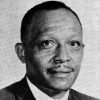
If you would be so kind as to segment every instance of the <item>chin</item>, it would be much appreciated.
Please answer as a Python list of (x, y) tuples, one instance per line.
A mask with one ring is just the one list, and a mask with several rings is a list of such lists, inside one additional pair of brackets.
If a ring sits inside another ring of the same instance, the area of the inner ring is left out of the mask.
[(71, 88), (72, 84), (72, 83), (67, 84), (69, 83), (67, 83), (62, 82), (58, 83), (55, 84), (53, 83), (54, 84), (49, 87), (53, 89), (51, 90), (60, 91), (66, 91)]

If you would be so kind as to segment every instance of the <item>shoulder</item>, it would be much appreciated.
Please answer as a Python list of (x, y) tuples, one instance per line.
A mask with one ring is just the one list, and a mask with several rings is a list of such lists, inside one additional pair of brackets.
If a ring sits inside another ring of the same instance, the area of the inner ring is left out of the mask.
[(85, 94), (79, 92), (75, 90), (71, 89), (70, 91), (70, 95), (72, 99), (73, 98), (72, 100), (99, 100), (99, 99), (89, 96)]
[(0, 100), (16, 100), (16, 97), (20, 96), (23, 92), (25, 88), (25, 85), (23, 81), (18, 81), (20, 82), (17, 82), (9, 86), (2, 89), (0, 89)]
[[(0, 89), (0, 100), (11, 100), (15, 100), (15, 97), (13, 92), (9, 90), (11, 89), (8, 89), (12, 87), (10, 86), (8, 87), (6, 87), (2, 89)], [(8, 98), (9, 98), (10, 99), (8, 99)]]

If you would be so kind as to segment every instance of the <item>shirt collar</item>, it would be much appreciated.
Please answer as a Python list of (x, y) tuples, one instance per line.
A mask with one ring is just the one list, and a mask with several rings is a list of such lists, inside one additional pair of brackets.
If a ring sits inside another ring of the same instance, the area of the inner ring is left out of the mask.
[(37, 100), (68, 100), (69, 92), (69, 90), (68, 90), (63, 98), (59, 99), (54, 99), (50, 97), (37, 88), (36, 86), (32, 84), (28, 78), (26, 78), (28, 83), (28, 85), (32, 93), (36, 99)]

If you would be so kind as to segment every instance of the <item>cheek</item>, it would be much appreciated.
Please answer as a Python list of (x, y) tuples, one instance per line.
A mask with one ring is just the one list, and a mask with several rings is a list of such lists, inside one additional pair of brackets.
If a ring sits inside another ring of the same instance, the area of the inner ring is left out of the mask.
[(78, 52), (80, 53), (75, 53), (71, 55), (72, 59), (72, 60), (74, 64), (79, 66), (81, 64), (83, 56), (83, 52)]
[(41, 68), (46, 68), (50, 67), (50, 60), (52, 59), (53, 55), (49, 53), (48, 54), (38, 53), (37, 55), (37, 52), (34, 56), (35, 63), (36, 61), (38, 65), (39, 63), (39, 66), (43, 67)]
[(34, 55), (35, 53), (34, 58), (38, 60), (37, 61), (41, 63), (42, 64), (49, 64), (51, 59), (53, 58), (55, 54), (54, 51), (49, 51), (51, 52), (35, 52)]
[(74, 75), (76, 78), (79, 73), (80, 69), (83, 56), (83, 55), (82, 51), (81, 53), (75, 54), (73, 54), (72, 59), (72, 65), (74, 68), (75, 70)]
[(53, 58), (49, 55), (41, 55), (37, 54), (39, 55), (35, 54), (33, 58), (34, 58), (34, 61), (35, 65), (34, 63), (35, 67), (34, 69), (36, 74), (42, 78), (44, 77), (48, 77), (47, 73), (47, 69), (51, 67), (52, 66), (50, 62), (50, 59)]

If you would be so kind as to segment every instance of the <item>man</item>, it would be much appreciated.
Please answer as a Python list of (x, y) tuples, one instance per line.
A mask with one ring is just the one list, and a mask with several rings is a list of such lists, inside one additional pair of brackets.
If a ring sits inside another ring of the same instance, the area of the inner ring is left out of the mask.
[(71, 89), (71, 87), (76, 79), (79, 72), (83, 55), (83, 49), (84, 47), (82, 38), (83, 36), (83, 32), (81, 23), (77, 15), (77, 14), (64, 4), (60, 2), (56, 1), (50, 1), (37, 5), (28, 11), (25, 15), (22, 21), (21, 32), (21, 39), (22, 43), (17, 43), (15, 47), (16, 52), (19, 58), (22, 62), (26, 64), (26, 74), (25, 78), (21, 80), (21, 81), (11, 85), (11, 86), (5, 88), (0, 91), (0, 100), (98, 100), (96, 99), (85, 95), (75, 91), (75, 90)]

